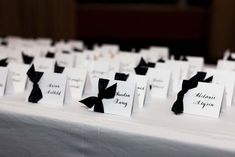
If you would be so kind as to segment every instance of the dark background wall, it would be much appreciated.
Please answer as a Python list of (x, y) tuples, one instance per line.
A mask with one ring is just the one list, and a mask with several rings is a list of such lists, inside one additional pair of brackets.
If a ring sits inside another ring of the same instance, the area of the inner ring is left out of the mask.
[(83, 40), (90, 46), (95, 43), (102, 43), (104, 42), (120, 44), (123, 50), (129, 50), (136, 47), (137, 49), (151, 45), (160, 45), (169, 46), (172, 53), (186, 53), (192, 55), (201, 55), (206, 57), (208, 62), (214, 63), (217, 59), (222, 57), (223, 52), (227, 47), (235, 51), (234, 37), (235, 39), (235, 1), (233, 0), (137, 0), (45, 0), (0, 0), (0, 36), (15, 35), (25, 37), (49, 37), (55, 39), (67, 39), (74, 38)]

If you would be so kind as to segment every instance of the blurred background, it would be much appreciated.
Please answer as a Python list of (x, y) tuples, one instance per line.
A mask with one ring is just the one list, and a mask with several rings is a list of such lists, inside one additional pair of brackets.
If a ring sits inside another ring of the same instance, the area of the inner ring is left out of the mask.
[(206, 57), (206, 63), (216, 63), (217, 59), (222, 58), (223, 53), (226, 49), (235, 50), (235, 0), (0, 0), (0, 36), (19, 36), (28, 38), (45, 37), (51, 38), (55, 40), (66, 39), (77, 39), (82, 40), (90, 47), (94, 44), (109, 43), (120, 44), (122, 50), (129, 51), (134, 48), (136, 50), (154, 45), (159, 46), (169, 46), (171, 54), (183, 54), (201, 56)]

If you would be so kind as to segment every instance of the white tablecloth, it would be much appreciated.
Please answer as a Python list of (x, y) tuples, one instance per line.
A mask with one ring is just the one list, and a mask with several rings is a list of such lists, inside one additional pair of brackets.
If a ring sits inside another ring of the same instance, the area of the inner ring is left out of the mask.
[(109, 157), (115, 156), (126, 157), (157, 157), (155, 156), (164, 157), (235, 157), (235, 107), (233, 107), (221, 115), (219, 119), (207, 118), (184, 114), (179, 116), (174, 115), (171, 111), (171, 107), (174, 99), (164, 100), (154, 100), (137, 113), (133, 113), (130, 118), (107, 114), (102, 114), (89, 111), (78, 103), (73, 104), (62, 108), (51, 108), (36, 104), (32, 104), (24, 102), (24, 98), (21, 94), (16, 96), (6, 96), (0, 99), (0, 157), (76, 157), (80, 156)]

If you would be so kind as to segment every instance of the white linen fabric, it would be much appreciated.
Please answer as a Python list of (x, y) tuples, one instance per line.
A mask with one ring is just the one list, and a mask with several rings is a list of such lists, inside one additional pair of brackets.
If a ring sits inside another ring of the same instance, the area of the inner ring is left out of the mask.
[(27, 103), (22, 95), (15, 96), (5, 96), (0, 99), (0, 157), (94, 157), (144, 157), (200, 157), (235, 157), (235, 108), (233, 107), (222, 113), (219, 119), (207, 118), (184, 114), (176, 116), (171, 111), (171, 106), (175, 99), (163, 100), (151, 100), (152, 103), (146, 106), (142, 110), (132, 114), (131, 118), (105, 114), (96, 113), (81, 107), (81, 103), (76, 103), (60, 108), (51, 108), (36, 104)]

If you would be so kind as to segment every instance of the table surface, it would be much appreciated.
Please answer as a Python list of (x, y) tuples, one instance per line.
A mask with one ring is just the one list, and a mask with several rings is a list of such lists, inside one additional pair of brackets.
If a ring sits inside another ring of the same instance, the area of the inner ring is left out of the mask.
[[(166, 100), (152, 100), (150, 104), (146, 105), (144, 108), (137, 112), (133, 113), (131, 117), (124, 117), (108, 114), (102, 114), (93, 112), (87, 109), (77, 102), (65, 106), (61, 108), (53, 108), (39, 104), (33, 104), (25, 102), (25, 98), (24, 95), (19, 94), (17, 95), (7, 95), (1, 98), (0, 103), (0, 115), (3, 114), (14, 116), (15, 115), (23, 115), (27, 117), (32, 117), (43, 118), (65, 124), (70, 124), (74, 126), (87, 126), (98, 131), (103, 130), (107, 130), (110, 132), (115, 132), (119, 134), (119, 136), (126, 135), (133, 135), (129, 137), (136, 138), (140, 137), (150, 139), (142, 141), (143, 143), (147, 143), (152, 140), (157, 143), (160, 140), (168, 141), (167, 147), (172, 148), (172, 152), (170, 156), (177, 156), (176, 151), (179, 155), (184, 152), (181, 146), (179, 149), (177, 145), (182, 144), (182, 146), (192, 146), (191, 149), (195, 147), (200, 148), (199, 150), (207, 149), (208, 151), (202, 153), (201, 155), (210, 156), (213, 151), (215, 151), (213, 155), (215, 154), (219, 156), (235, 156), (235, 107), (232, 107), (222, 112), (218, 119), (214, 118), (202, 117), (187, 114), (175, 115), (171, 112), (171, 107), (175, 99), (174, 97)], [(110, 154), (105, 154), (111, 156), (116, 156), (115, 150)], [(154, 146), (151, 153), (155, 154), (153, 149), (158, 146), (150, 145), (148, 147)], [(172, 147), (169, 145), (173, 142), (177, 147)], [(0, 121), (0, 129), (4, 128)], [(192, 152), (191, 157), (193, 153), (197, 154), (200, 152)], [(184, 155), (189, 155), (188, 152)], [(177, 148), (177, 151), (173, 149)], [(91, 154), (86, 156), (92, 156)], [(81, 154), (85, 156), (87, 155)]]

